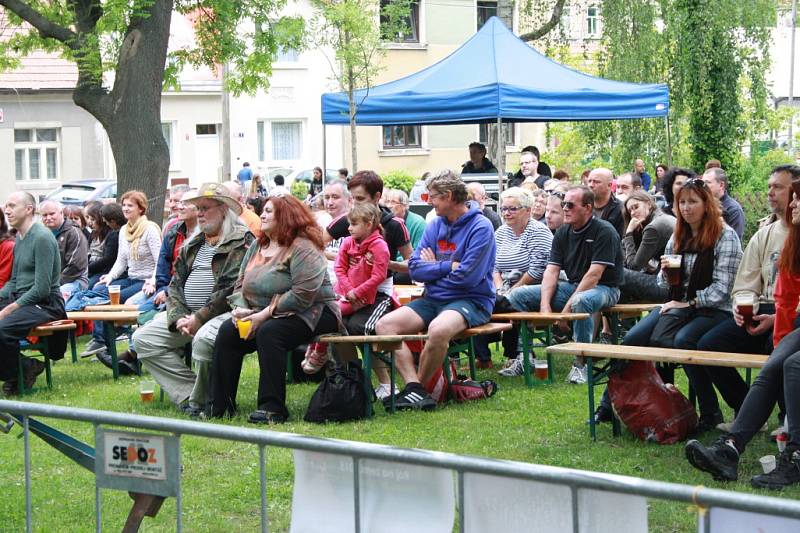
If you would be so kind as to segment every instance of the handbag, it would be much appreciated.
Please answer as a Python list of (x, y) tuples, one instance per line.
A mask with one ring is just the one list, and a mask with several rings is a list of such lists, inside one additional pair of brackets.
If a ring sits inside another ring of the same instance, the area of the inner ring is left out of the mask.
[(652, 332), (650, 338), (650, 346), (665, 348), (673, 348), (676, 335), (680, 329), (690, 321), (696, 315), (697, 310), (691, 307), (684, 308), (673, 308), (661, 313), (655, 327)]
[(345, 364), (336, 364), (328, 372), (313, 394), (304, 417), (307, 422), (321, 423), (333, 421), (337, 422), (362, 419), (366, 418), (367, 412), (367, 398), (364, 386), (365, 377), (359, 360), (354, 360)]

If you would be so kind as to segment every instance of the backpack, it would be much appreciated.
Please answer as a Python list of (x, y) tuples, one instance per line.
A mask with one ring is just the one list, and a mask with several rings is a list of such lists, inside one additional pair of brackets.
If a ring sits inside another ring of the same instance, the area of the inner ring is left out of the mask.
[(609, 375), (608, 390), (613, 408), (618, 417), (633, 434), (643, 441), (650, 441), (662, 444), (672, 444), (685, 439), (690, 432), (697, 426), (698, 418), (694, 407), (681, 392), (671, 384), (664, 384), (651, 361), (615, 361), (615, 368)]
[[(362, 419), (366, 418), (367, 410), (367, 398), (364, 386), (364, 374), (359, 360), (349, 361), (346, 365), (336, 364), (328, 372), (312, 396), (305, 415), (304, 420), (308, 422), (322, 423), (327, 422), (337, 422)], [(375, 398), (369, 398), (370, 403)]]

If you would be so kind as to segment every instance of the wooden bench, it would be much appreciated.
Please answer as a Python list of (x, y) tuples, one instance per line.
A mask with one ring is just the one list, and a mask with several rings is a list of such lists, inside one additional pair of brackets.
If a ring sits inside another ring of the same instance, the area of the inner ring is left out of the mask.
[[(666, 363), (704, 365), (751, 369), (762, 367), (768, 358), (765, 354), (746, 354), (727, 352), (715, 352), (709, 351), (669, 349), (650, 347), (613, 345), (586, 343), (566, 343), (547, 347), (547, 354), (577, 356), (586, 358), (588, 393), (590, 434), (592, 439), (596, 441), (596, 426), (594, 420), (595, 403), (594, 398), (594, 387), (596, 380), (608, 377), (608, 370), (594, 371), (594, 359), (614, 359), (648, 361)], [(618, 428), (615, 426), (615, 435)]]
[(115, 380), (119, 378), (119, 369), (116, 345), (117, 331), (117, 326), (127, 326), (137, 324), (139, 313), (138, 311), (115, 311), (107, 310), (109, 306), (93, 306), (96, 307), (101, 307), (105, 310), (99, 311), (76, 311), (67, 313), (68, 318), (72, 320), (84, 320), (99, 321), (105, 323), (105, 337), (106, 343), (112, 363), (112, 368), (113, 376)]
[[(425, 342), (428, 338), (427, 334), (409, 334), (407, 335), (372, 335), (350, 336), (322, 336), (318, 340), (332, 344), (353, 344), (361, 346), (364, 360), (365, 390), (368, 399), (372, 397), (371, 371), (372, 367), (372, 357), (383, 351), (389, 355), (385, 361), (390, 371), (390, 390), (394, 391), (396, 376), (396, 369), (394, 355), (394, 351), (400, 348), (403, 342)], [(449, 361), (449, 355), (456, 353), (467, 352), (470, 363), (470, 378), (475, 379), (474, 349), (473, 336), (495, 333), (511, 329), (511, 324), (488, 323), (474, 328), (467, 328), (453, 338), (443, 365), (446, 378), (449, 382), (455, 377), (450, 374)], [(390, 412), (395, 413), (394, 396), (392, 395), (390, 402)], [(368, 416), (373, 416), (372, 403), (368, 401), (367, 412)]]
[[(37, 337), (37, 342), (28, 344), (25, 348), (27, 350), (36, 350), (40, 352), (44, 360), (46, 376), (46, 380), (48, 389), (52, 389), (51, 350), (49, 341), (51, 336), (56, 332), (65, 331), (71, 331), (76, 329), (76, 324), (69, 320), (60, 320), (42, 324), (30, 330), (27, 337), (33, 336)], [(23, 363), (22, 354), (20, 353), (18, 364), (18, 384), (19, 394), (23, 395), (27, 393), (24, 383), (23, 374)]]
[[(557, 322), (564, 320), (570, 321), (577, 320), (582, 320), (590, 318), (590, 313), (564, 313), (556, 312), (552, 313), (530, 312), (514, 312), (512, 313), (495, 313), (490, 318), (495, 321), (504, 321), (517, 322), (521, 324), (520, 332), (523, 349), (523, 374), (525, 382), (528, 387), (534, 387), (534, 381), (531, 370), (531, 360), (534, 354), (532, 340), (536, 328), (543, 328), (545, 335), (545, 346), (552, 345), (552, 326)], [(553, 368), (551, 356), (547, 354), (548, 366), (548, 382), (553, 383)]]
[(84, 307), (84, 311), (138, 311), (139, 305), (121, 304), (104, 304), (102, 305), (92, 305)]
[(625, 304), (618, 304), (608, 308), (601, 310), (601, 314), (608, 317), (612, 333), (613, 343), (617, 344), (621, 341), (620, 337), (621, 321), (624, 319), (641, 319), (643, 313), (647, 313), (663, 304), (655, 303), (629, 303)]

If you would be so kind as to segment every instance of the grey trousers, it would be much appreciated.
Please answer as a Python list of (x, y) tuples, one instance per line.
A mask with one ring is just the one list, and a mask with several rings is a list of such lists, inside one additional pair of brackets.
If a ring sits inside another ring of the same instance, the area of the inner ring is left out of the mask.
[[(173, 403), (179, 405), (188, 399), (193, 407), (203, 407), (207, 401), (210, 378), (210, 364), (212, 359), (213, 347), (219, 327), (225, 319), (230, 318), (229, 312), (211, 319), (198, 330), (193, 338), (168, 329), (167, 316), (166, 312), (160, 312), (149, 322), (134, 332), (133, 341), (136, 347), (138, 358)], [(192, 343), (192, 358), (196, 362), (197, 374), (187, 367), (183, 358), (183, 347), (190, 342)]]

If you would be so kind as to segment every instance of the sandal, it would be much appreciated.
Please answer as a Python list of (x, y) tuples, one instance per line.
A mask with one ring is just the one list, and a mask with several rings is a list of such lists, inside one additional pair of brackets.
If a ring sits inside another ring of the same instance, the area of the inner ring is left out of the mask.
[(258, 424), (267, 424), (271, 425), (276, 424), (281, 424), (286, 422), (286, 417), (279, 413), (262, 410), (256, 410), (249, 415), (248, 420), (249, 423)]

